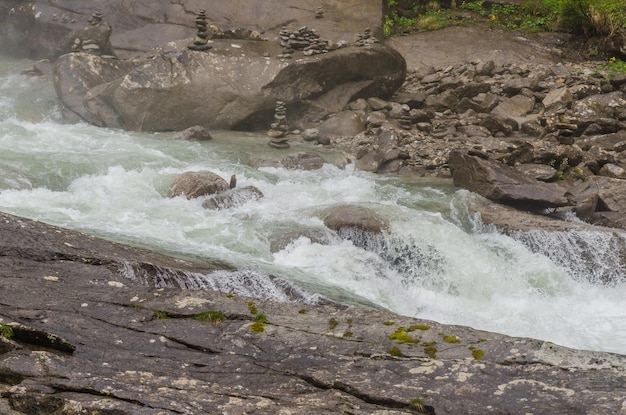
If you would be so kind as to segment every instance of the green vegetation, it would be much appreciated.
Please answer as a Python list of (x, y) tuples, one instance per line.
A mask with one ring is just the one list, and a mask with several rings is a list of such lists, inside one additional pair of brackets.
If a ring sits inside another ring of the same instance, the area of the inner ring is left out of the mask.
[(409, 402), (409, 406), (414, 409), (420, 412), (424, 412), (425, 408), (424, 406), (425, 404), (423, 399), (421, 398), (414, 398)]
[(169, 319), (170, 317), (168, 313), (164, 311), (156, 310), (154, 310), (153, 315), (153, 319), (158, 320)]
[(402, 357), (403, 355), (400, 349), (399, 348), (394, 346), (388, 350), (388, 354), (395, 357)]
[[(461, 23), (488, 23), (496, 27), (530, 32), (562, 30), (590, 36), (610, 36), (620, 29), (626, 27), (626, 6), (624, 0), (524, 0), (516, 4), (500, 4), (483, 0), (453, 0), (449, 3), (445, 0), (421, 0), (417, 1), (385, 0), (385, 14), (383, 24), (384, 37), (401, 34), (412, 31), (420, 31), (437, 30), (450, 25)], [(473, 12), (474, 16), (467, 16), (467, 11)]]
[(389, 339), (392, 340), (396, 340), (402, 343), (419, 343), (419, 339), (417, 339), (407, 334), (406, 329), (405, 327), (398, 327), (395, 332), (389, 335)]
[(258, 313), (260, 314), (255, 315), (253, 321), (258, 322), (266, 323), (268, 322), (267, 318), (264, 314)]
[(265, 322), (259, 321), (255, 321), (251, 326), (251, 331), (256, 333), (260, 333), (265, 331)]
[(435, 342), (432, 342), (425, 344), (423, 348), (424, 352), (431, 358), (436, 358), (437, 349), (435, 346), (436, 343)]
[(13, 338), (13, 330), (9, 325), (1, 324), (0, 322), (0, 335), (8, 339), (10, 339), (12, 336)]
[(301, 309), (297, 312), (300, 314), (306, 314), (307, 312), (307, 310), (305, 309)]
[(449, 343), (460, 343), (460, 341), (458, 337), (454, 335), (451, 335), (447, 336), (443, 336), (443, 341)]
[(473, 357), (475, 360), (479, 360), (483, 359), (484, 355), (484, 350), (471, 347), (470, 346), (471, 353)]
[(216, 323), (216, 324), (221, 322), (226, 319), (226, 317), (224, 313), (220, 311), (204, 311), (199, 313), (194, 316), (194, 319), (200, 321)]
[(249, 301), (248, 304), (248, 308), (250, 313), (254, 315), (256, 315), (258, 312), (254, 301)]
[(416, 330), (420, 330), (425, 331), (430, 329), (431, 327), (431, 326), (424, 324), (414, 324), (409, 327), (408, 331), (411, 332)]
[(394, 325), (395, 323), (395, 321), (386, 321), (382, 324), (389, 326)]
[(604, 68), (605, 69), (611, 71), (611, 72), (626, 73), (626, 62), (622, 61), (622, 60), (615, 57), (611, 57), (608, 61)]

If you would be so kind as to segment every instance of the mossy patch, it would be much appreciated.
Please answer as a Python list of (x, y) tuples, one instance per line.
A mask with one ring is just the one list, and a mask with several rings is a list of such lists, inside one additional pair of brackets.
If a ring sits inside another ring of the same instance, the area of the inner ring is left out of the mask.
[(307, 312), (307, 310), (305, 309), (301, 309), (297, 312), (300, 314), (306, 314)]
[(158, 310), (154, 310), (153, 315), (153, 319), (158, 320), (169, 319), (170, 317), (168, 313), (164, 311)]
[(248, 303), (248, 307), (249, 311), (252, 315), (256, 315), (258, 312), (254, 301), (249, 301)]
[(0, 324), (0, 335), (8, 339), (10, 339), (12, 336), (13, 338), (13, 329), (9, 326), (4, 324)]
[(446, 335), (448, 336), (443, 336), (443, 341), (449, 343), (460, 343), (460, 339), (456, 336), (454, 335)]
[(397, 328), (395, 332), (389, 335), (389, 339), (398, 341), (402, 343), (418, 343), (420, 339), (416, 339), (408, 334), (407, 335), (406, 328), (402, 326)]
[(252, 332), (259, 333), (264, 332), (265, 330), (265, 323), (261, 321), (256, 321), (254, 322), (253, 322), (250, 328)]
[(195, 320), (215, 323), (219, 323), (226, 319), (226, 317), (224, 313), (220, 311), (204, 311), (197, 314), (193, 317)]
[(394, 346), (387, 351), (388, 354), (395, 357), (402, 357), (403, 355), (402, 351), (397, 347)]
[(395, 323), (395, 321), (386, 321), (382, 324), (389, 326), (394, 325)]
[(416, 330), (420, 330), (425, 331), (430, 329), (431, 327), (431, 326), (424, 324), (414, 324), (409, 327), (408, 331), (411, 332)]
[(253, 321), (257, 322), (268, 323), (268, 321), (267, 317), (263, 314), (257, 314), (256, 316), (255, 314)]
[(484, 351), (481, 349), (470, 347), (472, 356), (475, 360), (482, 360), (484, 356)]
[(436, 343), (434, 342), (429, 342), (431, 343), (426, 343), (423, 347), (424, 352), (431, 358), (436, 358), (437, 349), (435, 346)]

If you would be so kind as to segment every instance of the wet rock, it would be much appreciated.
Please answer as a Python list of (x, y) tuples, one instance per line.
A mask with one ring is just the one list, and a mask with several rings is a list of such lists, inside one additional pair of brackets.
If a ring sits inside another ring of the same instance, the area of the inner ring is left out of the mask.
[(363, 149), (363, 151), (357, 154), (357, 159), (355, 165), (358, 170), (369, 172), (377, 172), (380, 168), (385, 160), (385, 156), (383, 152), (379, 150), (375, 149)]
[(332, 116), (321, 124), (319, 127), (320, 138), (327, 138), (331, 139), (337, 137), (348, 136), (352, 137), (360, 133), (366, 129), (358, 114), (352, 111), (343, 111)]
[(188, 128), (173, 135), (171, 139), (175, 140), (196, 141), (205, 141), (212, 140), (213, 138), (209, 131), (205, 128), (201, 126), (194, 126)]
[(227, 209), (241, 206), (251, 201), (257, 200), (264, 197), (263, 193), (257, 188), (253, 186), (245, 186), (247, 187), (235, 188), (231, 188), (231, 189), (218, 194), (213, 195), (206, 199), (202, 204), (203, 208), (207, 209), (216, 210)]
[(282, 159), (281, 164), (284, 167), (288, 169), (311, 170), (317, 170), (323, 167), (325, 162), (321, 157), (315, 154), (306, 152), (298, 152), (298, 153), (290, 155)]
[(301, 135), (305, 142), (306, 141), (314, 141), (318, 139), (320, 135), (320, 132), (318, 128), (308, 128), (303, 131)]
[(363, 232), (379, 234), (387, 230), (388, 225), (384, 219), (379, 214), (372, 210), (361, 206), (353, 205), (339, 205), (327, 209), (321, 212), (321, 216), (326, 226), (332, 230), (339, 231), (345, 228), (353, 228)]
[(450, 153), (449, 164), (455, 186), (467, 189), (477, 193), (493, 201), (517, 207), (521, 209), (538, 210), (567, 206), (572, 204), (565, 195), (565, 190), (557, 185), (551, 185), (534, 180), (523, 173), (517, 171), (513, 168), (500, 163), (473, 156), (461, 151), (455, 150)]
[(170, 187), (169, 193), (169, 197), (185, 196), (187, 199), (191, 199), (203, 196), (219, 193), (229, 189), (229, 185), (225, 180), (215, 173), (208, 171), (195, 171), (193, 172), (186, 172), (178, 176), (173, 182)]
[(301, 238), (307, 238), (311, 243), (320, 244), (329, 244), (332, 240), (332, 234), (327, 230), (316, 228), (302, 228), (293, 231), (283, 232), (272, 235), (270, 245), (270, 252), (275, 253), (281, 251), (294, 242)]

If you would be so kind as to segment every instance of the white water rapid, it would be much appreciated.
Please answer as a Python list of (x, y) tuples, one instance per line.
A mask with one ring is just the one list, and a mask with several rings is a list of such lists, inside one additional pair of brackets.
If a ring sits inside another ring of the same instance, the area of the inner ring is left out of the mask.
[[(188, 285), (193, 288), (216, 288), (238, 292), (248, 292), (283, 300), (272, 275), (281, 277), (310, 294), (302, 294), (304, 301), (315, 302), (317, 293), (334, 300), (373, 305), (402, 314), (508, 334), (545, 339), (568, 347), (626, 353), (626, 282), (615, 239), (605, 234), (549, 234), (540, 231), (509, 237), (482, 226), (467, 215), (465, 191), (457, 191), (446, 181), (382, 177), (355, 171), (351, 166), (337, 167), (330, 163), (318, 171), (307, 172), (270, 168), (254, 169), (245, 165), (249, 155), (276, 151), (267, 146), (267, 136), (214, 131), (215, 140), (201, 143), (168, 140), (171, 134), (134, 133), (79, 124), (64, 124), (59, 121), (55, 92), (49, 83), (19, 75), (20, 70), (32, 66), (32, 62), (0, 58), (0, 210), (10, 213), (181, 256), (229, 263), (242, 270), (217, 282), (194, 275)], [(226, 178), (236, 173), (239, 186), (254, 185), (264, 193), (264, 198), (221, 211), (202, 209), (202, 201), (167, 197), (169, 185), (176, 176), (189, 170), (210, 170)], [(367, 240), (360, 234), (344, 240), (326, 230), (318, 215), (321, 209), (344, 202), (372, 208), (389, 220), (391, 231), (386, 238)], [(296, 229), (313, 230), (328, 240), (321, 243), (302, 237), (273, 253), (269, 245)], [(325, 159), (335, 162), (340, 158), (317, 148)], [(312, 149), (293, 142), (293, 150)]]

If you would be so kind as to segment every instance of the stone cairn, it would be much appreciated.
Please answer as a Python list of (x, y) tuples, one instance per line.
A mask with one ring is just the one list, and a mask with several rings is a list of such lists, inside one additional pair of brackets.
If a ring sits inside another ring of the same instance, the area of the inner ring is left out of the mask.
[(289, 148), (288, 138), (286, 136), (288, 128), (286, 117), (286, 104), (282, 101), (277, 101), (275, 109), (274, 120), (267, 134), (270, 138), (268, 145), (274, 148)]
[(293, 54), (296, 50), (300, 50), (307, 56), (329, 52), (329, 41), (321, 38), (315, 29), (310, 29), (306, 26), (304, 26), (295, 31), (290, 31), (284, 26), (280, 30), (279, 35), (280, 43), (283, 48), (282, 53), (277, 57), (287, 59), (291, 58)]
[(315, 9), (314, 16), (315, 14), (315, 18), (323, 18), (324, 16), (324, 11), (322, 7), (320, 6), (319, 6)]
[(91, 18), (88, 19), (88, 23), (93, 26), (95, 26), (101, 23), (102, 22), (104, 17), (102, 12), (101, 9), (97, 9), (95, 13), (92, 14)]
[[(96, 55), (101, 55), (101, 49), (96, 40), (92, 39), (82, 39), (78, 37), (74, 39), (73, 43), (70, 48), (72, 52), (83, 52), (90, 53)], [(88, 20), (88, 23), (92, 26), (97, 26), (103, 23), (104, 16), (101, 9), (97, 9)]]
[(198, 51), (202, 51), (211, 49), (212, 45), (209, 40), (210, 34), (208, 28), (207, 18), (205, 10), (200, 10), (197, 15), (195, 20), (195, 24), (197, 29), (197, 33), (192, 44), (188, 45), (188, 49)]
[(370, 45), (375, 43), (379, 43), (377, 39), (371, 35), (371, 30), (370, 28), (366, 28), (363, 33), (358, 33), (357, 35), (357, 39), (354, 44), (356, 46), (361, 46), (359, 47)]
[(401, 108), (402, 110), (398, 120), (400, 127), (405, 130), (410, 130), (412, 126), (410, 113), (410, 109), (409, 105), (405, 104), (403, 104)]

